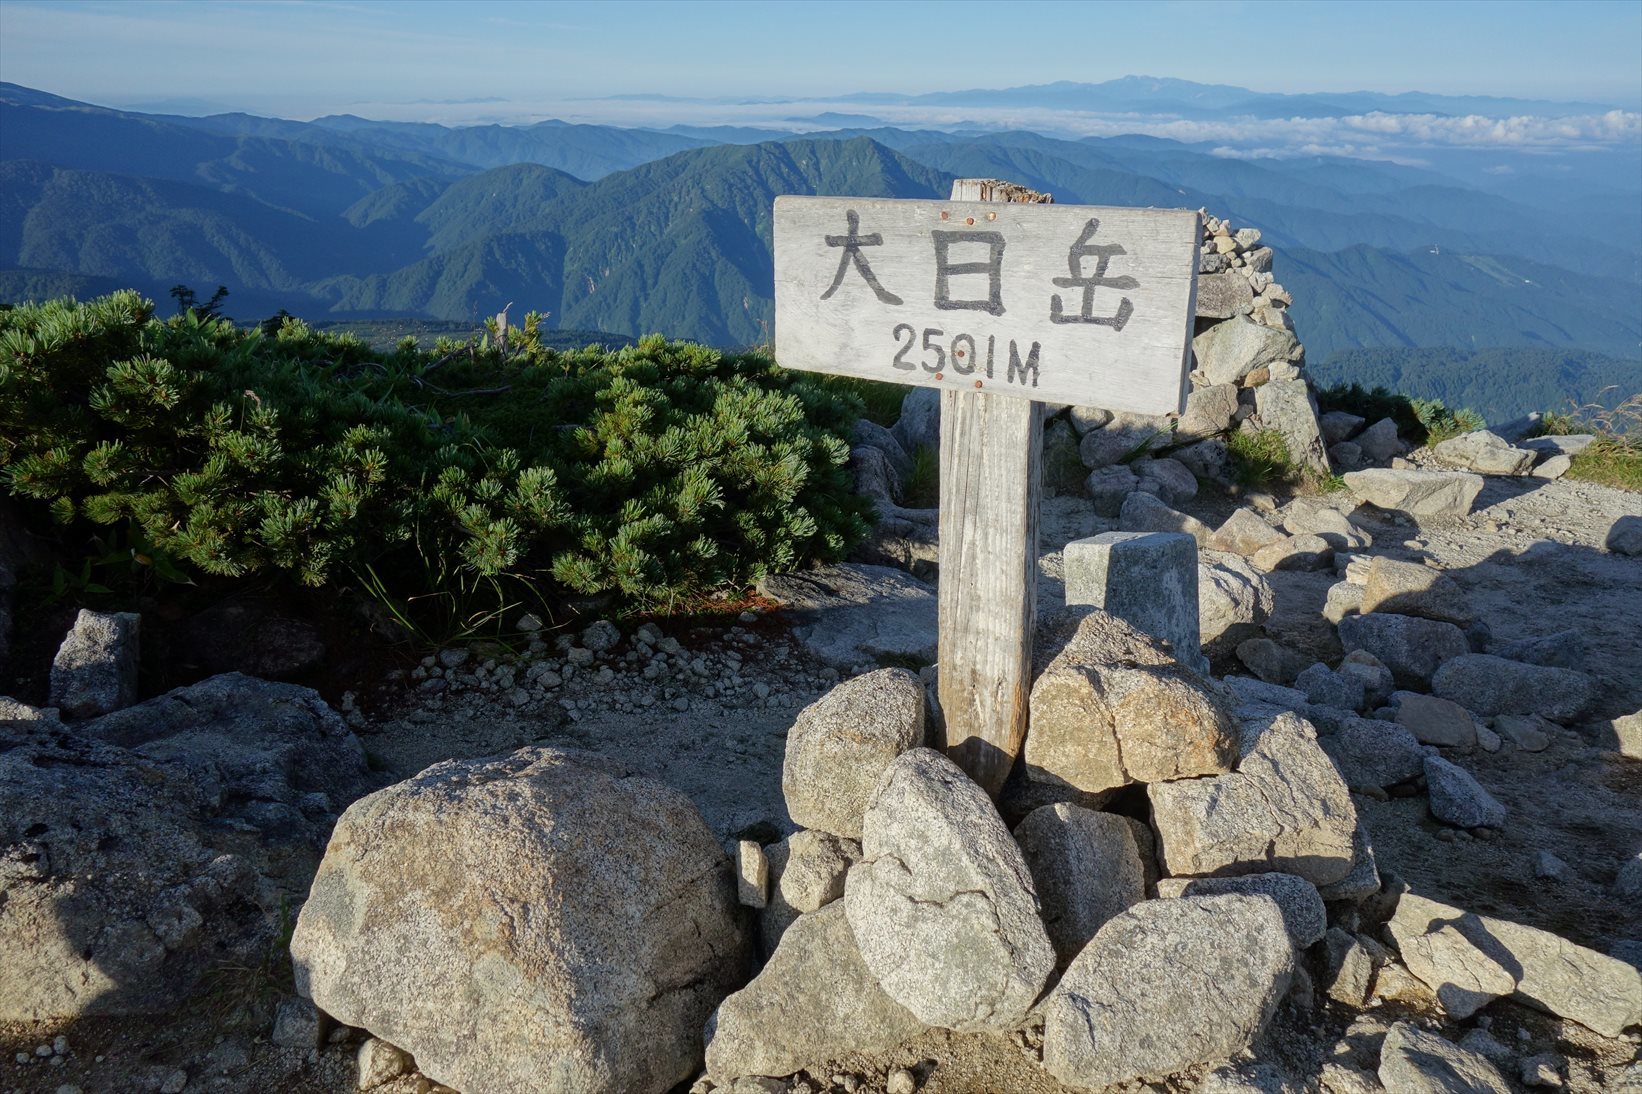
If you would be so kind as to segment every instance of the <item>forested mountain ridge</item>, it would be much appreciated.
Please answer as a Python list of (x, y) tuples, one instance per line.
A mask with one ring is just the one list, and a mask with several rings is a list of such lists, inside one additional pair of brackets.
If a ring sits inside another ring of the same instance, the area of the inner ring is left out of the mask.
[(1329, 157), (1244, 161), (1155, 137), (1062, 140), (1022, 130), (980, 134), (877, 127), (749, 142), (757, 130), (661, 132), (563, 124), (451, 127), (336, 117), (305, 123), (236, 114), (187, 119), (110, 110), (0, 84), (0, 294), (15, 297), (75, 286), (124, 282), (158, 297), (176, 282), (230, 288), (230, 313), (249, 320), (282, 308), (310, 317), (415, 316), (472, 322), (510, 304), (547, 313), (549, 326), (639, 334), (654, 330), (728, 346), (766, 341), (774, 305), (770, 225), (774, 196), (784, 193), (909, 197), (943, 196), (954, 176), (1000, 176), (1053, 192), (1059, 202), (1206, 208), (1260, 230), (1280, 250), (1277, 275), (1293, 292), (1295, 316), (1314, 362), (1357, 347), (1506, 346), (1595, 350), (1626, 362), (1642, 347), (1638, 261), (1631, 251), (1583, 232), (1584, 220), (1467, 186), (1430, 168)]

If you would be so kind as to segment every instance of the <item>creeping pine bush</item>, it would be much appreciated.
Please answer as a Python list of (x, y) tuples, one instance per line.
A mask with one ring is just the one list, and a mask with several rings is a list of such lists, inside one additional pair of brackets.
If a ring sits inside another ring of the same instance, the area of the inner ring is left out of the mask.
[(527, 335), (504, 348), (485, 342), (422, 353), (410, 344), (383, 356), (352, 337), (319, 334), (288, 318), (272, 334), (189, 313), (161, 322), (137, 293), (121, 292), (86, 303), (62, 300), (0, 313), (0, 487), (49, 511), (68, 542), (101, 526), (123, 525), (183, 567), (224, 578), (275, 572), (318, 586), (369, 571), (402, 597), (437, 591), (464, 576), (513, 575), (646, 606), (745, 583), (813, 559), (835, 559), (866, 531), (867, 508), (850, 493), (843, 466), (858, 402), (752, 357), (653, 338), (627, 349), (555, 352)]

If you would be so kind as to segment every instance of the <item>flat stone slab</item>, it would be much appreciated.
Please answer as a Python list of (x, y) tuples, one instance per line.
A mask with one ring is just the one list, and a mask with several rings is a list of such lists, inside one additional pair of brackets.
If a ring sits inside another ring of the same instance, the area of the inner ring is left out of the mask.
[[(1579, 1023), (1606, 1037), (1617, 1037), (1628, 1027), (1642, 1023), (1642, 969), (1571, 942), (1545, 930), (1479, 915), (1409, 893), (1402, 895), (1389, 927), (1406, 954), (1410, 947), (1420, 949), (1420, 957), (1407, 963), (1416, 976), (1430, 975), (1440, 983), (1430, 985), (1440, 993), (1442, 983), (1470, 987), (1487, 961), (1507, 971), (1515, 986), (1507, 985), (1499, 993), (1509, 993), (1519, 1002)], [(1447, 929), (1457, 932), (1458, 939), (1446, 936), (1443, 943), (1434, 945), (1417, 941)], [(1459, 946), (1461, 938), (1471, 949)]]
[(934, 663), (937, 645), (937, 601), (934, 587), (894, 568), (862, 564), (842, 564), (765, 578), (758, 586), (759, 593), (783, 604), (795, 619), (794, 635), (816, 656), (837, 667), (848, 668), (885, 658), (911, 658), (924, 663)]
[(1403, 511), (1418, 517), (1451, 518), (1467, 514), (1485, 482), (1479, 474), (1457, 471), (1447, 472), (1376, 468), (1345, 473), (1344, 480), (1353, 497), (1383, 509)]

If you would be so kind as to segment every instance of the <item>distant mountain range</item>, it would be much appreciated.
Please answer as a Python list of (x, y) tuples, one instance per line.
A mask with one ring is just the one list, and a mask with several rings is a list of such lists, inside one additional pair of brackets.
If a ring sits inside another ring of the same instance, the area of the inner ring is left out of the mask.
[[(179, 281), (206, 291), (226, 284), (230, 313), (249, 321), (281, 309), (317, 319), (400, 316), (476, 322), (508, 305), (547, 312), (551, 326), (634, 335), (652, 331), (729, 346), (767, 341), (772, 311), (771, 204), (783, 193), (910, 197), (944, 196), (954, 176), (1010, 178), (1075, 203), (1203, 208), (1259, 228), (1279, 252), (1275, 273), (1295, 296), (1294, 316), (1313, 362), (1355, 348), (1510, 347), (1594, 351), (1642, 367), (1641, 196), (1586, 179), (1578, 201), (1549, 201), (1534, 184), (1482, 187), (1431, 168), (1326, 156), (1239, 160), (1194, 145), (1147, 137), (1064, 140), (1022, 131), (983, 133), (852, 125), (800, 135), (749, 127), (638, 129), (545, 122), (533, 125), (451, 127), (332, 116), (305, 123), (233, 113), (198, 118), (107, 109), (0, 83), (0, 300), (132, 285), (161, 299)], [(1197, 110), (1247, 109), (1244, 89), (1134, 78), (1104, 84), (1012, 89), (1035, 99), (1089, 95)], [(1360, 108), (1362, 97), (1329, 96), (1337, 108)], [(1433, 96), (1397, 108), (1442, 106)]]

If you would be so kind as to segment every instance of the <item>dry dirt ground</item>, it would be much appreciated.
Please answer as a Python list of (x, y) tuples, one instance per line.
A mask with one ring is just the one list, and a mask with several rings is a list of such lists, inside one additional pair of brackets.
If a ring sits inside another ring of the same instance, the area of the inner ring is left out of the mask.
[[(776, 614), (753, 623), (733, 619), (677, 632), (684, 658), (701, 663), (669, 682), (674, 694), (645, 706), (624, 684), (581, 672), (548, 702), (518, 706), (500, 689), (431, 697), (403, 672), (363, 697), (355, 724), (385, 785), (441, 759), (492, 755), (537, 742), (603, 751), (691, 795), (719, 836), (775, 840), (792, 828), (779, 792), (785, 733), (797, 711), (840, 677), (805, 652)], [(1448, 830), (1428, 817), (1424, 796), (1358, 799), (1382, 867), (1425, 895), (1482, 913), (1543, 927), (1605, 953), (1617, 941), (1642, 938), (1642, 910), (1610, 895), (1616, 869), (1642, 846), (1642, 763), (1608, 751), (1595, 724), (1564, 729), (1543, 752), (1475, 752), (1462, 761), (1511, 812), (1506, 827), (1488, 841)], [(1578, 628), (1588, 640), (1588, 669), (1604, 681), (1603, 718), (1642, 709), (1642, 560), (1611, 555), (1601, 547), (1608, 528), (1621, 516), (1642, 514), (1642, 496), (1586, 484), (1491, 478), (1471, 517), (1425, 528), (1388, 515), (1357, 516), (1374, 536), (1373, 553), (1436, 561), (1468, 590), (1478, 614), (1499, 641)], [(0, 1091), (114, 1093), (169, 1090), (334, 1092), (354, 1090), (357, 1031), (336, 1030), (337, 1043), (315, 1052), (269, 1044), (273, 1008), (289, 983), (276, 946), (262, 969), (225, 970), (209, 999), (185, 1015), (0, 1027)], [(1567, 1061), (1567, 1090), (1588, 1094), (1612, 1088), (1637, 1053), (1636, 1040), (1605, 1040), (1576, 1025), (1500, 1000), (1463, 1024), (1444, 1019), (1422, 987), (1384, 974), (1374, 1002), (1363, 1011), (1291, 995), (1251, 1056), (1279, 1067), (1307, 1090), (1317, 1090), (1326, 1064), (1347, 1064), (1373, 1073), (1380, 1036), (1396, 1018), (1413, 1016), (1452, 1037), (1483, 1028), (1515, 1058), (1550, 1052)], [(929, 1092), (1049, 1092), (1063, 1089), (1035, 1065), (1031, 1039), (969, 1036), (932, 1031), (888, 1054), (832, 1061), (807, 1074), (808, 1090), (883, 1091), (890, 1068), (907, 1066)], [(1079, 499), (1046, 499), (1039, 597), (1046, 608), (1061, 601), (1060, 545), (1116, 526)], [(1323, 633), (1316, 623), (1332, 574), (1279, 576), (1278, 612), (1284, 633)], [(1200, 1074), (1128, 1090), (1179, 1091), (1226, 1089)], [(1536, 877), (1535, 856), (1549, 849), (1572, 868), (1566, 881)], [(1216, 524), (1239, 501), (1215, 496), (1183, 507)], [(413, 1074), (381, 1089), (393, 1093), (430, 1090), (429, 1081)], [(33, 1055), (61, 1033), (68, 1051), (54, 1057)]]

